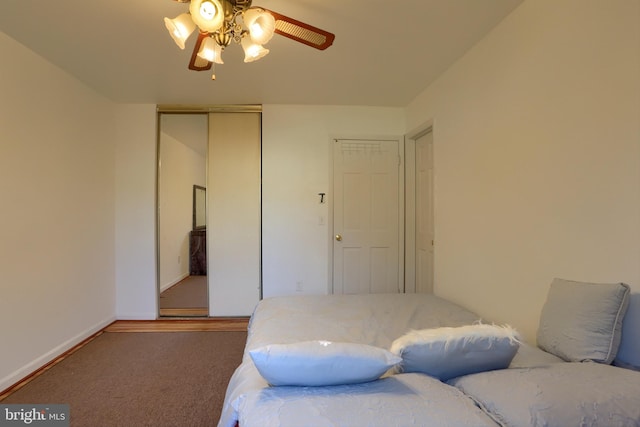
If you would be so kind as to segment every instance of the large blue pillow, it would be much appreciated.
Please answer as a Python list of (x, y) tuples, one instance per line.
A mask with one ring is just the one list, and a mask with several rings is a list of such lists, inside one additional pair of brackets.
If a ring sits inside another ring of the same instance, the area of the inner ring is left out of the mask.
[(519, 348), (519, 338), (517, 333), (512, 327), (483, 324), (477, 324), (458, 327), (445, 327), (412, 331), (394, 341), (390, 349), (392, 353), (399, 355), (402, 359), (401, 363), (395, 368), (397, 372), (421, 372), (444, 381), (460, 376), (484, 371), (507, 368)]
[(249, 351), (250, 356), (259, 372), (268, 383), (273, 386), (324, 386), (363, 383), (378, 379), (381, 375), (401, 361), (399, 357), (384, 349), (364, 344), (323, 341), (306, 341), (292, 344), (279, 344), (269, 345)]
[(475, 401), (493, 418), (502, 426), (546, 426), (637, 427), (640, 423), (640, 373), (600, 363), (553, 363), (532, 368), (500, 370), (456, 378), (449, 382)]
[(537, 343), (540, 348), (565, 360), (573, 362), (590, 361), (609, 364), (615, 359), (620, 345), (623, 320), (628, 307), (630, 287), (623, 283), (600, 284), (574, 281), (555, 278), (552, 283), (548, 292), (547, 299), (542, 309), (537, 337)]

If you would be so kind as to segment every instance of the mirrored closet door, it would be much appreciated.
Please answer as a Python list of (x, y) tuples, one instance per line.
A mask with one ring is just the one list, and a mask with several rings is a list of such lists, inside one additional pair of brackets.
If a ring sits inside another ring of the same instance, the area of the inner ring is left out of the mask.
[(250, 315), (262, 295), (261, 276), (261, 106), (210, 106), (206, 107), (158, 106), (157, 254), (158, 304), (160, 317), (241, 317)]

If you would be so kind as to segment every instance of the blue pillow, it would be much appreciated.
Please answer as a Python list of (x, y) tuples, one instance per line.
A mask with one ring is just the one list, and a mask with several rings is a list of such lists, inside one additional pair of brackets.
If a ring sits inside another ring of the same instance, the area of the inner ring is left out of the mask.
[(446, 327), (413, 331), (394, 341), (391, 347), (391, 352), (402, 357), (402, 361), (396, 368), (396, 372), (420, 372), (444, 381), (460, 376), (484, 371), (507, 368), (519, 348), (519, 338), (517, 333), (512, 327), (481, 324), (458, 327)]
[(599, 284), (566, 280), (557, 278), (552, 281), (541, 315), (537, 337), (537, 343), (540, 348), (565, 360), (573, 362), (590, 361), (609, 364), (615, 359), (619, 348), (622, 331), (622, 323), (629, 304), (630, 287), (623, 283)]
[(629, 297), (629, 302), (627, 311), (623, 321), (620, 345), (617, 355), (613, 363), (614, 365), (630, 369), (640, 370), (640, 293), (632, 293)]
[(272, 386), (324, 386), (363, 383), (375, 380), (402, 360), (399, 357), (384, 349), (364, 344), (323, 341), (306, 341), (301, 343), (269, 345), (248, 351), (261, 376)]

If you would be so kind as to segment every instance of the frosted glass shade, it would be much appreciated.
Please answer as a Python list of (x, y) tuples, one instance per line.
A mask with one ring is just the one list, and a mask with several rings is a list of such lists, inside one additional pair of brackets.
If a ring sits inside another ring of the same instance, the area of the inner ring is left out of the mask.
[(196, 25), (187, 13), (184, 13), (173, 19), (165, 17), (164, 19), (165, 25), (171, 36), (175, 42), (181, 49), (185, 49), (185, 43), (188, 37), (192, 34), (196, 27)]
[(244, 37), (241, 42), (245, 55), (244, 62), (246, 63), (255, 61), (267, 55), (270, 51), (260, 45), (253, 42), (250, 37)]
[(219, 64), (223, 64), (222, 57), (222, 48), (210, 37), (206, 37), (201, 44), (199, 52), (196, 54), (200, 57), (210, 62), (213, 62)]
[(244, 22), (249, 31), (250, 36), (253, 42), (260, 45), (265, 44), (270, 41), (273, 36), (275, 28), (275, 18), (268, 12), (259, 8), (250, 8), (244, 12), (243, 17)]

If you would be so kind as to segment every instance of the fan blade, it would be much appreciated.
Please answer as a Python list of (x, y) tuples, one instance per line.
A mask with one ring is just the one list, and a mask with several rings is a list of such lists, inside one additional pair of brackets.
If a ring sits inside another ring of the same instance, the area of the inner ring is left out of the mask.
[(198, 56), (197, 54), (199, 51), (202, 43), (205, 38), (208, 37), (208, 33), (203, 32), (199, 32), (199, 35), (194, 47), (188, 68), (192, 70), (199, 71), (209, 70), (212, 66), (212, 62), (206, 60)]
[(331, 46), (335, 38), (334, 34), (328, 32), (270, 10), (268, 12), (272, 14), (276, 21), (274, 32), (281, 35), (320, 50), (324, 50)]

